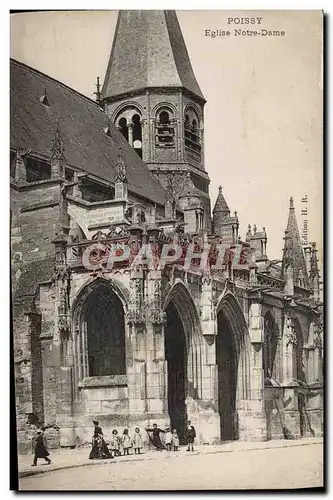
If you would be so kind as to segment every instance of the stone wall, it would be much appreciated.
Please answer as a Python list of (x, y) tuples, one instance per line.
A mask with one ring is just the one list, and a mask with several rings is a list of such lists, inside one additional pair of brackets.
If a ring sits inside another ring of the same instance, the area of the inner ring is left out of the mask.
[(54, 254), (54, 246), (52, 242), (56, 233), (61, 231), (60, 208), (59, 209), (60, 197), (60, 186), (58, 181), (51, 182), (41, 182), (33, 186), (29, 186), (19, 191), (13, 188), (11, 190), (11, 205), (15, 219), (15, 231), (20, 231), (20, 240), (13, 241), (12, 252), (21, 252), (23, 263), (44, 259), (46, 257)]

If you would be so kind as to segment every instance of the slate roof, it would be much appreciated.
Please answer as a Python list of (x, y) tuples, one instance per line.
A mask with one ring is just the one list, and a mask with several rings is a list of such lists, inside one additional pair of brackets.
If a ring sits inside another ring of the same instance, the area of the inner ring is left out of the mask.
[(175, 11), (151, 10), (126, 10), (119, 12), (110, 58), (102, 90), (103, 98), (113, 97), (131, 91), (153, 87), (181, 87), (186, 89), (205, 100), (195, 77)]
[[(67, 164), (87, 172), (112, 183), (115, 179), (115, 167), (119, 147), (122, 148), (127, 172), (128, 186), (129, 191), (146, 198), (158, 204), (164, 204), (166, 199), (166, 192), (144, 163), (113, 124), (109, 124), (111, 136), (105, 134), (104, 130), (108, 125), (108, 117), (99, 107), (96, 103), (62, 83), (42, 73), (15, 60), (11, 60), (10, 71), (10, 143), (12, 148), (20, 147), (50, 158), (57, 119), (64, 146)], [(43, 105), (40, 99), (45, 90), (49, 106)]]
[(213, 211), (213, 215), (215, 213), (222, 213), (226, 215), (228, 215), (230, 214), (230, 210), (224, 197), (222, 192), (222, 188), (223, 187), (219, 186), (219, 191)]

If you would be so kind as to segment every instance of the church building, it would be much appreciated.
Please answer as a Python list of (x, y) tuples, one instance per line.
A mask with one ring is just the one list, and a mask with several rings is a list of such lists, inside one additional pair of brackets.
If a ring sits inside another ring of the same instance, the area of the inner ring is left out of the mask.
[[(270, 261), (266, 253), (267, 229), (248, 226), (247, 234), (241, 237), (237, 212), (232, 212), (220, 188), (212, 211), (204, 151), (205, 136), (204, 109), (206, 101), (193, 70), (175, 11), (119, 11), (111, 53), (102, 86), (98, 80), (95, 102), (70, 87), (16, 60), (11, 60), (10, 77), (11, 121), (10, 144), (12, 336), (18, 451), (30, 453), (33, 426), (45, 426), (49, 447), (75, 447), (91, 441), (93, 420), (99, 421), (107, 440), (114, 428), (144, 429), (153, 425), (176, 427), (183, 441), (187, 418), (196, 426), (198, 444), (235, 440), (262, 440), (321, 436), (323, 431), (323, 327), (320, 282), (315, 243), (302, 246), (292, 197), (284, 237), (284, 250), (280, 261)], [(153, 248), (153, 258), (167, 257), (162, 265), (153, 265), (142, 249)], [(174, 248), (173, 258), (165, 251)]]

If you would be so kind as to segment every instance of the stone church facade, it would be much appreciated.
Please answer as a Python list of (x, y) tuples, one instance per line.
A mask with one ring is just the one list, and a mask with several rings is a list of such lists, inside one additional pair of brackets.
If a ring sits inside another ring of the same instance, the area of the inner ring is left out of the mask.
[[(204, 164), (204, 98), (194, 74), (176, 15), (174, 11), (120, 11), (108, 66), (102, 88), (97, 84), (96, 103), (48, 76), (12, 59), (11, 64), (11, 140), (10, 157), (11, 191), (12, 322), (18, 451), (29, 451), (33, 426), (45, 426), (51, 446), (75, 447), (91, 440), (92, 419), (98, 419), (106, 436), (115, 428), (172, 424), (182, 436), (188, 417), (196, 427), (198, 442), (211, 443), (228, 440), (260, 440), (323, 435), (323, 327), (319, 277), (315, 243), (302, 247), (292, 197), (284, 239), (282, 261), (270, 261), (266, 255), (267, 231), (249, 227), (244, 239), (238, 233), (239, 223), (236, 211), (232, 214), (220, 188), (212, 213), (209, 192), (209, 177)], [(166, 265), (151, 265), (141, 249), (153, 248), (155, 257), (172, 247), (181, 249), (177, 258), (166, 259)], [(218, 267), (217, 248), (224, 251)], [(210, 249), (204, 266), (204, 249)]]

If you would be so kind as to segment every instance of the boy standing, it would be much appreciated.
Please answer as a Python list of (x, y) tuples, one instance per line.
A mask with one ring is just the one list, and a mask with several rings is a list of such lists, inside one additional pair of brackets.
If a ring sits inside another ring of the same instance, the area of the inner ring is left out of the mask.
[(187, 451), (194, 451), (194, 440), (196, 436), (196, 432), (194, 426), (192, 425), (190, 419), (187, 423), (186, 436), (187, 447)]

